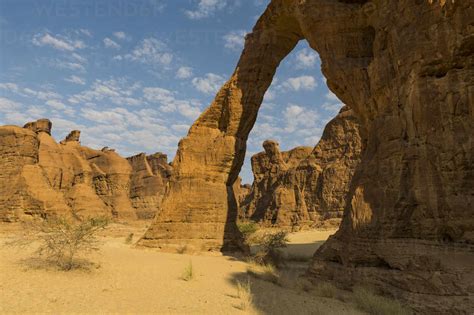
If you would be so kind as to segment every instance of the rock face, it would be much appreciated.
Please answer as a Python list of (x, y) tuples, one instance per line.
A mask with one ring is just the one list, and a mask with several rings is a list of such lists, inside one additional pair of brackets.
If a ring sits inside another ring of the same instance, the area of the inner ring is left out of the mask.
[(72, 131), (59, 145), (51, 136), (51, 122), (45, 118), (37, 121), (26, 124), (24, 128), (13, 126), (0, 126), (0, 202), (0, 221), (13, 221), (22, 220), (31, 215), (69, 215), (80, 217), (104, 215), (126, 220), (152, 217), (157, 210), (164, 192), (167, 180), (164, 176), (165, 170), (170, 171), (170, 167), (166, 161), (166, 156), (157, 154), (147, 157), (142, 153), (143, 158), (152, 160), (155, 169), (146, 174), (133, 162), (123, 158), (110, 149), (94, 150), (80, 145), (80, 131)]
[(345, 198), (349, 190), (349, 185), (356, 168), (360, 161), (362, 148), (362, 144), (359, 132), (360, 127), (351, 109), (344, 107), (335, 119), (329, 122), (324, 131), (321, 139), (314, 149), (307, 147), (299, 147), (287, 152), (280, 152), (277, 142), (267, 141), (262, 145), (266, 151), (252, 156), (252, 168), (254, 175), (254, 181), (250, 194), (241, 205), (241, 212), (245, 218), (266, 224), (284, 227), (313, 225), (329, 219), (338, 219), (342, 218), (345, 205)]
[(171, 175), (172, 169), (167, 163), (167, 156), (159, 153), (151, 156), (147, 156), (143, 153), (141, 154), (127, 158), (132, 167), (132, 173), (130, 191), (130, 198), (133, 206), (137, 211), (138, 217), (142, 219), (150, 219), (154, 216), (161, 203), (161, 200), (164, 194), (168, 180)]
[(219, 249), (235, 243), (235, 200), (233, 187), (244, 158), (247, 137), (253, 125), (264, 95), (281, 60), (304, 38), (320, 54), (323, 72), (332, 91), (353, 110), (361, 125), (361, 135), (365, 144), (361, 162), (351, 182), (341, 230), (317, 251), (309, 272), (312, 277), (335, 279), (349, 286), (358, 282), (369, 282), (384, 291), (403, 298), (419, 311), (432, 312), (474, 313), (473, 283), (474, 203), (473, 123), (474, 117), (474, 1), (382, 0), (273, 0), (246, 40), (245, 47), (235, 72), (219, 92), (210, 107), (201, 115), (181, 142), (174, 163), (174, 173), (160, 213), (142, 240), (142, 244), (167, 248), (186, 243), (205, 249)]

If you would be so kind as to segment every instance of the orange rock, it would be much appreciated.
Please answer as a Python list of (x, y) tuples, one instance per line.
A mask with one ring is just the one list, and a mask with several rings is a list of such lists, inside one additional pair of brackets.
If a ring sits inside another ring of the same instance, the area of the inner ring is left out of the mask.
[[(153, 217), (161, 201), (171, 169), (166, 160), (166, 156), (159, 153), (146, 158), (152, 159), (156, 174), (150, 167), (150, 174), (144, 174), (126, 159), (121, 157), (111, 149), (96, 150), (79, 145), (80, 131), (73, 131), (59, 144), (50, 136), (52, 124), (49, 120), (44, 119), (26, 124), (24, 128), (13, 126), (0, 126), (0, 210), (0, 221), (26, 220), (30, 215), (69, 215), (81, 217), (105, 215), (124, 220), (144, 219)], [(141, 203), (136, 200), (146, 200)]]
[(474, 313), (474, 302), (472, 286), (473, 271), (474, 213), (473, 122), (474, 56), (473, 41), (474, 1), (439, 1), (432, 5), (427, 1), (402, 0), (396, 1), (369, 1), (273, 0), (252, 31), (246, 38), (245, 48), (233, 75), (218, 93), (214, 101), (192, 126), (186, 138), (181, 140), (173, 165), (174, 172), (159, 213), (140, 244), (171, 250), (189, 244), (199, 250), (215, 250), (232, 247), (239, 238), (235, 228), (236, 208), (234, 185), (243, 162), (248, 135), (255, 122), (257, 113), (278, 66), (300, 40), (306, 39), (321, 57), (323, 72), (332, 91), (353, 110), (360, 123), (364, 152), (350, 186), (340, 231), (318, 250), (308, 273), (315, 278), (335, 279), (346, 286), (366, 282), (405, 300), (417, 311), (428, 313)]
[[(359, 130), (359, 125), (351, 110), (345, 106), (341, 111), (326, 127), (321, 139), (314, 149), (307, 147), (299, 147), (287, 152), (280, 152), (277, 142), (271, 141), (265, 141), (263, 145), (266, 151), (252, 156), (252, 168), (254, 175), (254, 181), (251, 192), (241, 205), (241, 212), (244, 218), (251, 219), (265, 224), (283, 227), (294, 226), (311, 226), (329, 219), (338, 219), (342, 218), (345, 202), (345, 197), (349, 190), (349, 185), (356, 168), (360, 161), (362, 146)], [(339, 220), (331, 220), (331, 224), (337, 224)]]

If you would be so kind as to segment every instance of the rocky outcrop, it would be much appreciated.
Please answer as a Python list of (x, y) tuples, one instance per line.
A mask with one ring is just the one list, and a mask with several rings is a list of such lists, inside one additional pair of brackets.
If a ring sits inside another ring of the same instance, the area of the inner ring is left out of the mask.
[(234, 74), (218, 93), (214, 101), (192, 126), (186, 138), (181, 140), (174, 163), (174, 174), (162, 205), (162, 210), (140, 244), (170, 249), (188, 243), (200, 249), (214, 249), (229, 248), (238, 238), (234, 221), (237, 213), (233, 186), (243, 162), (248, 134), (255, 122), (258, 110), (280, 62), (303, 38), (321, 57), (322, 69), (331, 90), (354, 111), (361, 125), (361, 135), (365, 144), (361, 162), (351, 182), (341, 230), (318, 250), (308, 273), (315, 278), (335, 279), (348, 286), (360, 282), (368, 282), (386, 292), (405, 299), (416, 310), (426, 312), (472, 313), (474, 309), (473, 287), (474, 235), (473, 91), (474, 87), (474, 1), (382, 0), (305, 0), (299, 1), (273, 0), (246, 40), (245, 47)]
[[(162, 177), (166, 169), (170, 171), (165, 156), (159, 153), (148, 157), (143, 154), (144, 159), (150, 158), (154, 163), (157, 173), (144, 174), (131, 163), (110, 149), (96, 150), (80, 145), (80, 131), (73, 131), (59, 144), (50, 136), (52, 124), (45, 118), (37, 121), (26, 124), (24, 128), (13, 126), (0, 126), (0, 210), (0, 221), (12, 221), (23, 220), (32, 215), (46, 216), (51, 215), (69, 215), (80, 217), (103, 215), (112, 216), (121, 220), (129, 220), (152, 217), (157, 210), (166, 185), (166, 178)], [(146, 200), (138, 203), (137, 200)]]
[(130, 198), (133, 206), (137, 211), (137, 215), (142, 219), (148, 219), (154, 216), (161, 203), (161, 200), (164, 194), (168, 180), (171, 175), (172, 168), (168, 165), (166, 155), (158, 153), (151, 156), (141, 153), (142, 154), (127, 158), (132, 167), (132, 173), (130, 191)]
[(51, 135), (51, 131), (52, 125), (51, 121), (48, 119), (39, 119), (39, 120), (31, 122), (26, 123), (23, 127), (37, 133), (44, 132), (48, 134), (49, 135)]
[[(345, 202), (345, 198), (349, 190), (349, 185), (356, 168), (360, 161), (362, 146), (357, 119), (349, 108), (344, 107), (338, 115), (326, 126), (321, 139), (314, 149), (307, 147), (299, 147), (287, 152), (280, 152), (277, 142), (267, 141), (262, 145), (266, 151), (255, 155), (251, 158), (254, 181), (250, 194), (241, 205), (244, 217), (268, 225), (273, 225), (282, 227), (295, 226), (307, 226), (320, 224), (329, 219), (338, 219), (342, 218)], [(333, 220), (331, 224), (337, 224), (339, 220)]]
[(268, 225), (285, 226), (289, 226), (295, 223), (309, 222), (310, 220), (299, 183), (293, 182), (290, 174), (297, 166), (302, 161), (311, 154), (312, 148), (308, 147), (299, 147), (287, 152), (281, 152), (278, 143), (272, 140), (268, 140), (263, 143), (264, 152), (257, 154), (251, 157), (252, 168), (254, 175), (254, 181), (250, 194), (241, 206), (246, 219), (250, 219)]

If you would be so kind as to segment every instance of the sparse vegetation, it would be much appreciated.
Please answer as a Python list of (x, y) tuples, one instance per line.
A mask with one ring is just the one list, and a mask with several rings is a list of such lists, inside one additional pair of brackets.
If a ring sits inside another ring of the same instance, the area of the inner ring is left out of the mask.
[(126, 238), (125, 240), (125, 244), (131, 244), (133, 241), (134, 233), (130, 233)]
[(237, 295), (240, 300), (240, 303), (236, 307), (244, 311), (250, 308), (251, 305), (253, 300), (251, 289), (250, 279), (246, 279), (248, 280), (245, 282), (237, 282)]
[(238, 221), (237, 226), (239, 230), (242, 234), (246, 243), (250, 246), (249, 241), (253, 235), (257, 232), (258, 228), (258, 225), (254, 222), (248, 221), (244, 221), (246, 222), (239, 222)]
[(82, 221), (56, 217), (42, 220), (36, 219), (26, 224), (25, 231), (20, 238), (10, 243), (10, 245), (23, 247), (29, 245), (39, 243), (36, 253), (41, 257), (45, 257), (48, 261), (52, 262), (62, 270), (68, 271), (80, 265), (76, 259), (78, 255), (93, 251), (99, 250), (100, 243), (97, 237), (97, 233), (101, 230), (105, 229), (109, 222), (107, 218), (103, 217), (83, 219)]
[(370, 314), (377, 315), (381, 314), (388, 315), (400, 315), (411, 314), (411, 312), (404, 308), (398, 301), (387, 298), (376, 294), (370, 289), (358, 286), (353, 289), (353, 298), (356, 305), (359, 309)]
[(275, 284), (279, 284), (279, 280), (280, 278), (278, 273), (276, 269), (273, 265), (269, 264), (259, 264), (250, 262), (247, 268), (247, 273), (250, 275), (262, 280), (271, 282)]
[(182, 275), (181, 278), (182, 280), (187, 281), (192, 281), (190, 280), (194, 279), (194, 273), (192, 261), (191, 260), (184, 270)]
[(284, 231), (280, 231), (275, 233), (266, 233), (259, 236), (254, 237), (253, 240), (254, 243), (259, 246), (259, 251), (255, 254), (254, 259), (257, 263), (264, 265), (270, 264), (275, 266), (279, 266), (283, 264), (284, 260), (283, 253), (281, 249), (286, 247), (288, 242), (288, 232)]
[(321, 282), (313, 288), (313, 291), (316, 296), (330, 298), (337, 298), (338, 293), (338, 289), (337, 288), (334, 284), (327, 282)]

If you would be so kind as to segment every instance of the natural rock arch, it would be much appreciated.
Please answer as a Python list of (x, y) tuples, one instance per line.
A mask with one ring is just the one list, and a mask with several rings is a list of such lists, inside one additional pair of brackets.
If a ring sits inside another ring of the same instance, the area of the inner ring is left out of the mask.
[[(353, 179), (341, 229), (315, 255), (310, 274), (316, 277), (335, 279), (348, 284), (367, 279), (390, 293), (404, 295), (415, 306), (431, 304), (432, 310), (451, 308), (460, 311), (474, 308), (471, 289), (474, 234), (474, 166), (473, 158), (474, 84), (474, 0), (434, 3), (424, 0), (344, 0), (273, 0), (246, 40), (245, 48), (233, 76), (219, 92), (211, 105), (192, 126), (187, 137), (181, 140), (174, 164), (174, 172), (160, 212), (139, 244), (171, 250), (186, 246), (190, 249), (201, 250), (231, 249), (237, 244), (235, 199), (232, 188), (243, 162), (248, 134), (255, 122), (260, 104), (278, 65), (302, 38), (320, 54), (323, 72), (330, 88), (342, 101), (353, 109), (361, 122), (365, 148), (361, 164)], [(453, 254), (460, 258), (454, 262), (450, 258)]]

